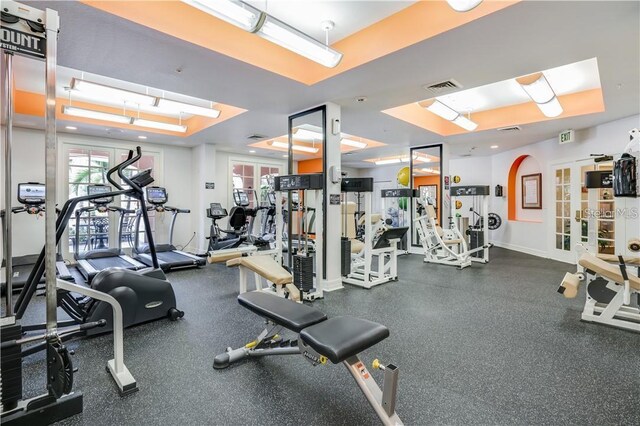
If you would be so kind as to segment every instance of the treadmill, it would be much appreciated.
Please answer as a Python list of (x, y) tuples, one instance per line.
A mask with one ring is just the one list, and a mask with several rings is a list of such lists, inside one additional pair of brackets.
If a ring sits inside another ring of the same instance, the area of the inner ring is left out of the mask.
[[(45, 213), (45, 185), (37, 182), (19, 183), (18, 185), (17, 196), (18, 202), (23, 205), (19, 207), (14, 207), (10, 210), (13, 214), (24, 213), (37, 216)], [(12, 257), (12, 273), (13, 292), (19, 292), (25, 284), (37, 260), (39, 254), (27, 255)], [(56, 255), (56, 270), (58, 278), (69, 281), (74, 281), (64, 261), (60, 252), (60, 247), (58, 244), (58, 251)], [(2, 263), (2, 272), (0, 280), (1, 289), (1, 293), (5, 294), (5, 275), (4, 270), (7, 260), (3, 258)], [(3, 209), (0, 213), (3, 233), (7, 233), (5, 219), (5, 212)], [(39, 283), (44, 284), (44, 276)]]
[[(74, 240), (74, 257), (77, 263), (77, 268), (89, 284), (100, 271), (109, 268), (118, 267), (131, 270), (138, 270), (147, 266), (124, 254), (121, 247), (123, 221), (125, 214), (136, 212), (116, 206), (110, 205), (113, 201), (113, 197), (104, 197), (90, 200), (91, 205), (75, 211), (76, 233)], [(104, 230), (105, 224), (101, 225), (104, 231), (94, 234), (97, 247), (80, 253), (80, 220), (82, 215), (94, 211), (102, 213), (109, 212), (118, 212), (120, 216), (118, 230), (118, 244), (116, 248), (111, 248), (104, 244), (104, 240), (109, 238)], [(94, 184), (87, 187), (87, 195), (92, 196), (112, 192), (111, 186), (102, 184)]]
[[(166, 272), (176, 269), (200, 267), (206, 264), (206, 259), (177, 249), (173, 244), (174, 227), (178, 214), (183, 213), (190, 213), (189, 209), (180, 209), (165, 205), (168, 201), (168, 196), (165, 188), (157, 186), (150, 186), (146, 188), (146, 197), (149, 204), (146, 210), (159, 213), (170, 212), (172, 216), (169, 233), (169, 242), (164, 244), (156, 244), (155, 249), (157, 256), (158, 263), (161, 269)], [(153, 263), (148, 244), (139, 245), (139, 234), (140, 220), (143, 212), (139, 211), (137, 213), (134, 236), (135, 240), (134, 248), (135, 258), (146, 265), (151, 266)]]

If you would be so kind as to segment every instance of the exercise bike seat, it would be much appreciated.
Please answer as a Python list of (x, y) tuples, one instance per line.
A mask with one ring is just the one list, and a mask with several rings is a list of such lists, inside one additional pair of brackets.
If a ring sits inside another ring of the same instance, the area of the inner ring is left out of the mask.
[(238, 295), (238, 300), (239, 304), (255, 313), (272, 321), (277, 324), (282, 326), (295, 332), (299, 332), (308, 327), (326, 320), (326, 315), (315, 308), (263, 292), (249, 292)]
[(306, 328), (300, 332), (301, 340), (320, 354), (326, 356), (334, 365), (356, 355), (390, 336), (388, 328), (380, 324), (360, 318), (343, 316), (344, 317), (335, 317)]

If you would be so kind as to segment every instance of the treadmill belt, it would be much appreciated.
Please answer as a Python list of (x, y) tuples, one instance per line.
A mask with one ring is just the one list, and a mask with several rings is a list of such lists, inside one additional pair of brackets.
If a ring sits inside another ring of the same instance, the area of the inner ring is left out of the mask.
[(109, 257), (88, 259), (87, 261), (97, 270), (100, 271), (112, 267), (119, 267), (129, 269), (134, 269), (133, 265), (128, 262), (117, 255), (116, 257)]
[(194, 260), (188, 257), (182, 255), (178, 253), (171, 251), (166, 252), (160, 252), (156, 254), (159, 260), (166, 263), (171, 264), (171, 266), (181, 266), (192, 265), (194, 264)]

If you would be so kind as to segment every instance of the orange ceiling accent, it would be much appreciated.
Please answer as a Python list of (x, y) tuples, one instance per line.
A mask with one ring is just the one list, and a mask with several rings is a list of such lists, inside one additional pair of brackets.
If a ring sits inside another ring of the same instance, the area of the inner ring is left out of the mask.
[(560, 117), (548, 118), (542, 113), (534, 102), (529, 102), (473, 113), (470, 118), (479, 125), (474, 132), (470, 132), (442, 118), (419, 106), (416, 102), (388, 109), (381, 112), (443, 136), (448, 136), (471, 133), (515, 125), (528, 124), (601, 112), (605, 111), (602, 89), (592, 89), (584, 91), (565, 95), (557, 96), (564, 110)]
[(264, 69), (308, 85), (312, 85), (361, 65), (450, 30), (515, 4), (522, 0), (496, 1), (485, 1), (470, 12), (459, 13), (450, 8), (445, 1), (420, 1), (333, 44), (332, 47), (344, 54), (341, 64), (334, 68), (327, 68), (288, 50), (179, 1), (109, 1), (81, 0), (81, 2), (103, 11)]
[[(212, 126), (246, 112), (247, 110), (228, 105), (217, 103), (215, 107), (221, 111), (220, 117), (216, 119), (194, 115), (190, 119), (182, 120), (182, 124), (187, 126), (187, 131), (183, 133), (149, 128), (128, 124), (124, 124), (67, 115), (62, 113), (62, 105), (69, 105), (69, 100), (62, 98), (57, 98), (56, 119), (75, 122), (133, 130), (134, 131), (170, 135), (182, 138), (190, 136)], [(46, 100), (44, 94), (15, 90), (15, 113), (44, 117)], [(70, 104), (76, 107), (116, 114), (123, 114), (122, 109), (84, 102), (74, 101)], [(177, 124), (178, 119), (141, 112), (138, 117), (155, 121)], [(133, 111), (126, 115), (132, 115)], [(139, 115), (136, 111), (135, 116)]]

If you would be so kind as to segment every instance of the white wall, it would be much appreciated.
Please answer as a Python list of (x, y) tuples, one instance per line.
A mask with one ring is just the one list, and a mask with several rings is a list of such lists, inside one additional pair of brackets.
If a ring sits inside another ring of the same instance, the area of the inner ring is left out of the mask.
[[(504, 186), (504, 197), (499, 198), (492, 195), (490, 202), (490, 210), (500, 215), (503, 220), (502, 226), (496, 231), (490, 231), (490, 240), (496, 245), (544, 257), (552, 257), (554, 229), (552, 207), (555, 207), (552, 172), (554, 164), (569, 162), (587, 158), (593, 153), (620, 153), (629, 141), (628, 131), (635, 127), (640, 127), (640, 116), (633, 116), (591, 128), (576, 131), (576, 143), (560, 145), (555, 138), (496, 154), (490, 157), (490, 165), (481, 158), (454, 159), (450, 161), (451, 174), (460, 174), (464, 178), (477, 173), (478, 163), (490, 168), (492, 193), (496, 184)], [(510, 168), (515, 159), (522, 155), (530, 155), (532, 160), (527, 159), (523, 163), (522, 173), (541, 171), (543, 182), (543, 209), (536, 214), (538, 222), (514, 221), (507, 221), (507, 183)], [(636, 199), (639, 206), (640, 200)]]

